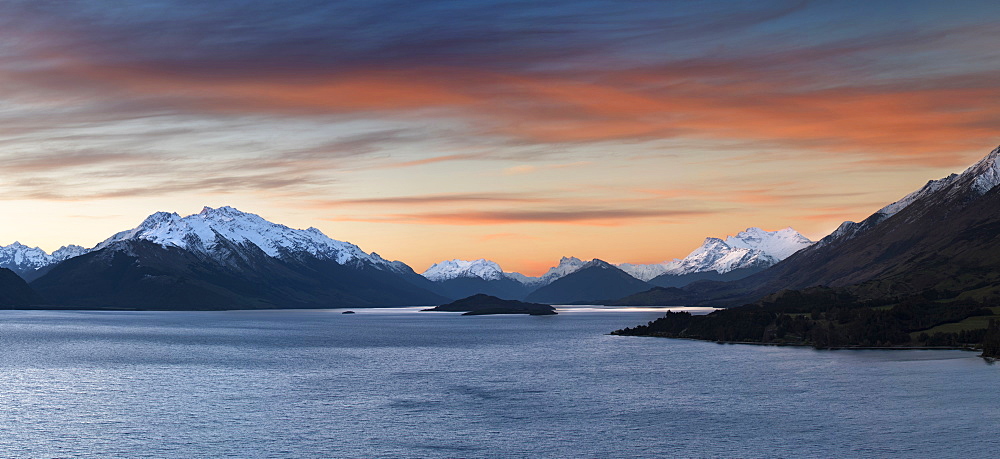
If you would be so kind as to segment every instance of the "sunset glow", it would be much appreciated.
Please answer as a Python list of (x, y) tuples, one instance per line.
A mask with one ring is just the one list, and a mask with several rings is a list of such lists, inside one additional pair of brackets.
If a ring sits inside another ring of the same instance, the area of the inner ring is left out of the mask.
[(847, 220), (858, 220), (933, 179), (961, 170), (1000, 144), (1000, 29), (992, 23), (1000, 14), (997, 2), (861, 1), (657, 2), (555, 2), (515, 8), (506, 2), (298, 2), (294, 8), (229, 1), (196, 4), (170, 1), (109, 6), (97, 1), (63, 3), (14, 0), (0, 6), (0, 243), (20, 242), (50, 250), (66, 244), (92, 245), (160, 210), (190, 214), (206, 206), (232, 206), (293, 227), (311, 227), (421, 270), (442, 259), (492, 258), (507, 270), (537, 275), (565, 255), (646, 264), (684, 256), (707, 236), (726, 236), (751, 226), (774, 230), (790, 226), (816, 240)]

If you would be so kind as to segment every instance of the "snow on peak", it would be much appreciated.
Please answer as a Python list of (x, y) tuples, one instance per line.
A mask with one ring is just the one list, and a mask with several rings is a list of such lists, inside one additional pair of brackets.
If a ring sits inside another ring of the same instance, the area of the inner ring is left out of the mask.
[(484, 259), (474, 260), (448, 260), (436, 263), (421, 275), (433, 281), (440, 281), (457, 278), (480, 278), (488, 280), (510, 279), (531, 286), (539, 286), (546, 285), (560, 278), (577, 271), (586, 266), (604, 262), (597, 259), (587, 262), (575, 257), (562, 257), (557, 266), (550, 268), (544, 275), (537, 277), (532, 277), (516, 272), (504, 272), (498, 264), (492, 261)]
[(923, 187), (884, 207), (875, 213), (884, 215), (883, 219), (894, 215), (916, 201), (934, 193), (954, 183), (960, 176), (959, 174), (952, 174), (947, 177), (937, 180), (929, 180)]
[(29, 247), (16, 241), (8, 246), (0, 246), (0, 267), (9, 268), (17, 272), (36, 270), (53, 263), (51, 256), (41, 249), (37, 247)]
[(654, 264), (642, 264), (622, 263), (617, 265), (618, 268), (638, 279), (644, 281), (648, 281), (656, 277), (665, 273), (669, 268), (672, 262), (665, 261), (665, 262)]
[(375, 254), (367, 254), (354, 244), (329, 238), (318, 229), (312, 228), (306, 230), (296, 229), (270, 222), (255, 214), (243, 212), (228, 206), (217, 208), (205, 207), (197, 214), (181, 217), (177, 213), (157, 212), (149, 216), (136, 228), (120, 232), (96, 246), (94, 250), (102, 249), (116, 242), (126, 240), (145, 240), (165, 246), (173, 246), (192, 251), (210, 254), (223, 239), (238, 244), (252, 244), (271, 257), (280, 258), (286, 255), (305, 253), (321, 259), (335, 260), (339, 265), (355, 260), (365, 261), (384, 267), (399, 268), (399, 263), (390, 262)]
[(960, 189), (966, 187), (981, 196), (1000, 184), (1000, 148), (999, 146), (982, 159), (968, 168), (960, 174), (953, 174), (941, 179), (928, 181), (923, 187), (884, 207), (877, 212), (887, 218), (894, 215), (914, 202), (933, 194), (954, 184), (959, 184)]
[(434, 264), (421, 275), (433, 281), (441, 281), (458, 278), (478, 278), (486, 280), (499, 280), (506, 277), (500, 266), (495, 262), (481, 258), (477, 260), (462, 260), (458, 259), (442, 261)]
[(89, 250), (76, 245), (64, 246), (50, 254), (37, 247), (30, 247), (16, 241), (8, 246), (0, 246), (0, 267), (8, 268), (20, 273), (35, 271), (42, 268), (88, 252)]
[(972, 180), (971, 186), (974, 191), (981, 195), (986, 193), (995, 187), (1000, 183), (1000, 145), (985, 157), (975, 164), (964, 171), (961, 175)]
[(508, 278), (529, 286), (539, 287), (550, 283), (556, 280), (581, 269), (586, 265), (594, 261), (587, 262), (575, 257), (562, 257), (557, 266), (549, 268), (549, 270), (541, 276), (537, 277), (532, 277), (516, 272), (507, 272), (503, 273), (504, 277)]
[(769, 232), (757, 227), (751, 227), (739, 233), (735, 236), (728, 236), (724, 243), (733, 248), (742, 248), (759, 251), (778, 260), (782, 260), (800, 250), (813, 244), (813, 242), (790, 227), (777, 231)]
[(768, 231), (752, 226), (734, 236), (728, 236), (723, 239), (708, 236), (700, 246), (683, 259), (677, 259), (656, 264), (641, 265), (624, 263), (617, 266), (639, 280), (647, 281), (663, 274), (680, 275), (701, 272), (713, 271), (724, 273), (737, 269), (751, 267), (764, 267), (771, 266), (813, 243), (792, 228), (787, 228), (776, 231)]
[(60, 262), (70, 258), (73, 258), (87, 253), (91, 250), (78, 245), (67, 245), (53, 251), (51, 255), (55, 262)]
[(595, 267), (606, 269), (618, 269), (616, 266), (603, 260), (595, 258), (595, 259), (585, 263), (580, 269)]
[(587, 262), (575, 257), (562, 257), (557, 266), (551, 268), (541, 276), (537, 278), (536, 283), (543, 284), (547, 284), (574, 272), (575, 272), (584, 267)]

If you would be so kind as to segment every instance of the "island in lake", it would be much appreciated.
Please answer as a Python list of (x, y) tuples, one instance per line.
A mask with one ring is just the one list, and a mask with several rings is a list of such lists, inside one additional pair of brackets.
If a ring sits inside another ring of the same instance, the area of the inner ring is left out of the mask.
[(478, 294), (422, 311), (464, 312), (464, 315), (520, 314), (539, 315), (553, 315), (558, 314), (551, 305), (511, 300), (507, 300), (484, 294)]

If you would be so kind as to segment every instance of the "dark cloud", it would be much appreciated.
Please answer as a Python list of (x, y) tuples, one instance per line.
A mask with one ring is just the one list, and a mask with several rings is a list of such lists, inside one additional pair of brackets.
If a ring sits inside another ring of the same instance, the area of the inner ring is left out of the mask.
[(662, 52), (671, 41), (719, 39), (753, 26), (787, 16), (806, 7), (802, 0), (673, 2), (653, 1), (619, 2), (607, 0), (584, 2), (561, 0), (548, 2), (443, 0), (423, 2), (395, 0), (371, 0), (338, 2), (302, 0), (293, 2), (218, 0), (210, 3), (175, 0), (136, 2), (13, 0), (0, 7), (4, 29), (48, 36), (35, 46), (48, 50), (83, 55), (104, 65), (144, 64), (179, 73), (232, 76), (241, 73), (300, 75), (302, 71), (337, 72), (360, 66), (465, 65), (511, 68), (549, 67), (567, 59), (622, 56), (622, 49), (632, 49), (648, 57), (650, 52)]
[(423, 213), (376, 215), (368, 217), (340, 217), (327, 219), (333, 221), (354, 221), (403, 223), (445, 225), (484, 225), (530, 223), (553, 223), (610, 226), (624, 225), (637, 220), (655, 220), (661, 223), (669, 223), (693, 217), (705, 216), (720, 213), (715, 211), (705, 210), (650, 209), (577, 207), (569, 207), (529, 210), (511, 210)]
[(492, 204), (501, 203), (505, 204), (518, 203), (528, 203), (549, 202), (552, 198), (544, 198), (522, 193), (449, 193), (445, 194), (405, 196), (344, 200), (326, 200), (313, 202), (315, 207), (335, 207), (360, 205), (364, 206), (375, 205), (394, 205), (459, 204), (477, 203), (486, 204)]

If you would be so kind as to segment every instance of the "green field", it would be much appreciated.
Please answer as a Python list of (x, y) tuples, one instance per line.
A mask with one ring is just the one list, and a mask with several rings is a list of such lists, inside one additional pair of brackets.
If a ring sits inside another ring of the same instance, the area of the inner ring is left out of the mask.
[(1000, 320), (1000, 306), (990, 308), (995, 314), (991, 316), (976, 316), (970, 317), (958, 322), (944, 324), (933, 327), (932, 328), (911, 333), (914, 340), (922, 333), (926, 333), (929, 335), (939, 332), (946, 333), (955, 333), (966, 330), (986, 329), (990, 320), (993, 319)]

